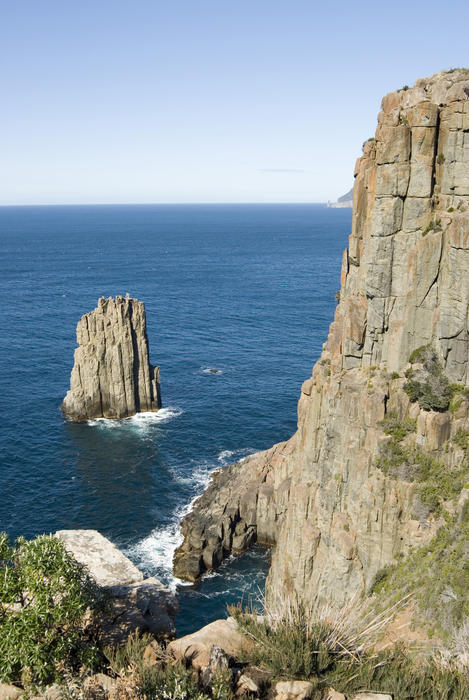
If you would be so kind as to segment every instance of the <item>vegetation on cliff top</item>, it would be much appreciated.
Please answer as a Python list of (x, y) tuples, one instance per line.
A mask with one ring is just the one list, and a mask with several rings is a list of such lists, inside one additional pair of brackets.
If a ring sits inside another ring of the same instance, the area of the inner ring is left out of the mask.
[(85, 568), (66, 552), (63, 543), (51, 535), (42, 535), (31, 541), (20, 538), (11, 546), (6, 533), (0, 533), (0, 680), (27, 684), (46, 683), (61, 678), (66, 671), (74, 672), (83, 664), (92, 668), (100, 657), (93, 617), (103, 608), (104, 600), (99, 588), (90, 578)]
[[(149, 635), (132, 635), (125, 644), (117, 648), (107, 648), (106, 652), (112, 672), (119, 677), (120, 693), (119, 697), (123, 700), (131, 700), (139, 698), (143, 700), (230, 700), (234, 697), (231, 684), (231, 675), (220, 670), (214, 674), (210, 680), (210, 688), (203, 688), (191, 669), (170, 659), (164, 649), (156, 644), (155, 640)], [(145, 651), (150, 643), (159, 657), (158, 662), (153, 665), (148, 664), (145, 660)]]
[(240, 627), (253, 641), (254, 645), (245, 649), (243, 659), (247, 662), (268, 670), (277, 678), (306, 679), (313, 684), (313, 698), (321, 698), (325, 690), (331, 687), (343, 693), (350, 693), (365, 689), (376, 692), (392, 693), (395, 698), (456, 699), (461, 700), (469, 696), (469, 677), (465, 668), (444, 656), (432, 654), (425, 656), (403, 645), (399, 645), (376, 652), (374, 646), (380, 633), (396, 611), (396, 606), (380, 614), (373, 613), (369, 604), (353, 602), (340, 611), (335, 611), (330, 608), (308, 610), (303, 606), (290, 600), (274, 610), (268, 607), (263, 619), (239, 608), (230, 609)]

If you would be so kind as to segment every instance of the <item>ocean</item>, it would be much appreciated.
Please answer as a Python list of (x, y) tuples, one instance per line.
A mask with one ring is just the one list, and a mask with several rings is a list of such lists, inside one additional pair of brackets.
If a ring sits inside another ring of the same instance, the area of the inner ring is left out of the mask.
[[(148, 575), (155, 575), (175, 590), (179, 598), (178, 634), (185, 634), (225, 614), (227, 604), (259, 598), (269, 565), (270, 550), (258, 548), (226, 562), (196, 586), (180, 584), (171, 574), (172, 553), (179, 542), (179, 520), (215, 470), (289, 437), (296, 429), (296, 407), (301, 384), (309, 375), (325, 341), (336, 303), (342, 253), (351, 227), (351, 209), (331, 209), (321, 205), (159, 205), (0, 207), (0, 288), (3, 307), (0, 317), (0, 528), (13, 538), (70, 528), (95, 528), (109, 538)], [(145, 302), (151, 362), (160, 365), (163, 410), (121, 421), (97, 420), (75, 425), (64, 418), (59, 407), (68, 387), (76, 344), (75, 327), (81, 315), (95, 308), (99, 297), (128, 294)]]

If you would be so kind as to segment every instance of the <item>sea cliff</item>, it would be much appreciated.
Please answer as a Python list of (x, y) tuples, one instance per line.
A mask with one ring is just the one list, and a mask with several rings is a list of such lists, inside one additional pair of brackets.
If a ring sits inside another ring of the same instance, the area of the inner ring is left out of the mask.
[(469, 425), (469, 283), (469, 70), (457, 69), (418, 80), (415, 85), (389, 94), (383, 99), (375, 137), (366, 142), (355, 168), (352, 231), (342, 264), (339, 300), (329, 334), (311, 377), (304, 382), (298, 402), (298, 430), (289, 440), (216, 473), (209, 487), (182, 522), (183, 543), (174, 555), (175, 575), (193, 581), (232, 552), (241, 552), (256, 542), (275, 546), (266, 586), (267, 599), (280, 595), (294, 595), (307, 604), (320, 599), (341, 606), (355, 594), (372, 589), (378, 573), (432, 539), (441, 524), (457, 513), (466, 498), (467, 440)]

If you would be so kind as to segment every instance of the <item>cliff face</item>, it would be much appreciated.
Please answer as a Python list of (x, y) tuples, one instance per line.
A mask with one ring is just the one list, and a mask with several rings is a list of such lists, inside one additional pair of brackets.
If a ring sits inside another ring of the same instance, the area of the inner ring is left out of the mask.
[(79, 346), (75, 351), (69, 390), (61, 408), (67, 416), (77, 421), (97, 417), (124, 418), (141, 411), (157, 411), (161, 406), (159, 368), (150, 366), (144, 303), (128, 297), (100, 298), (96, 309), (82, 317), (77, 326), (77, 341)]
[[(378, 456), (391, 439), (383, 430), (382, 419), (406, 422), (414, 427), (403, 443), (394, 442), (410, 463), (423, 454), (451, 474), (461, 463), (463, 453), (452, 437), (469, 433), (469, 402), (464, 388), (469, 382), (469, 71), (461, 69), (419, 80), (414, 87), (389, 94), (383, 100), (375, 138), (366, 143), (355, 170), (353, 227), (342, 265), (340, 300), (322, 354), (298, 399), (298, 432), (288, 441), (219, 472), (181, 525), (185, 540), (175, 555), (175, 575), (194, 580), (230, 552), (241, 552), (256, 541), (276, 545), (267, 582), (267, 596), (296, 593), (306, 602), (319, 598), (341, 605), (358, 590), (368, 590), (378, 570), (432, 537), (441, 521), (442, 506), (426, 506), (428, 494), (413, 477), (396, 478), (377, 466)], [(445, 387), (457, 382), (458, 401), (431, 411), (406, 391), (412, 371), (423, 371), (417, 356), (410, 366), (411, 353), (421, 346), (430, 346)]]

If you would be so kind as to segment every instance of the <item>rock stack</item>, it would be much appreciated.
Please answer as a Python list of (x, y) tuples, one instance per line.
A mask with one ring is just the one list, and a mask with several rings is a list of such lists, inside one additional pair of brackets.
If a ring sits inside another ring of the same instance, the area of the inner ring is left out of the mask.
[[(344, 253), (339, 301), (321, 357), (303, 385), (298, 406), (298, 432), (289, 440), (218, 473), (182, 524), (184, 541), (174, 556), (175, 575), (194, 580), (229, 554), (245, 550), (254, 542), (276, 545), (266, 587), (267, 601), (296, 595), (306, 606), (321, 600), (341, 606), (354, 595), (370, 590), (377, 572), (432, 538), (441, 522), (430, 512), (422, 513), (413, 479), (387, 477), (376, 465), (381, 446), (390, 442), (381, 422), (386, 417), (416, 425), (406, 442), (451, 470), (462, 462), (464, 456), (457, 442), (469, 427), (469, 70), (461, 69), (440, 73), (384, 97), (375, 137), (366, 142), (355, 170), (353, 223), (348, 249)], [(459, 393), (450, 407), (421, 405), (410, 396), (408, 383), (421, 346), (429, 347), (445, 381)]]
[(144, 304), (128, 296), (124, 297), (100, 298), (96, 309), (84, 315), (77, 325), (77, 341), (79, 346), (75, 351), (69, 390), (62, 404), (62, 408), (66, 416), (76, 421), (82, 421), (92, 418), (101, 417), (118, 419), (128, 417), (143, 411), (157, 411), (161, 406), (159, 368), (150, 364)]

